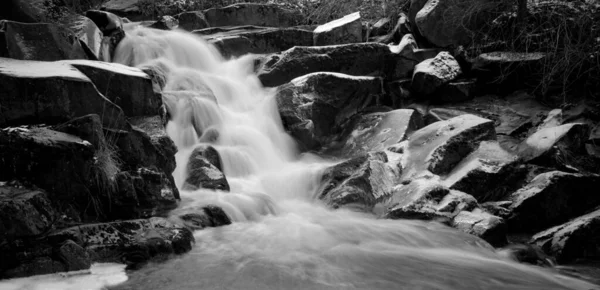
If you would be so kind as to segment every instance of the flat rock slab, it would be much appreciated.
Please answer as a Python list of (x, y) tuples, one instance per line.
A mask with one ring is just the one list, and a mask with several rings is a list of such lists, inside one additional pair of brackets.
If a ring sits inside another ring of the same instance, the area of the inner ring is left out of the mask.
[(534, 235), (530, 242), (540, 247), (547, 253), (553, 256), (561, 263), (566, 263), (578, 259), (596, 259), (600, 258), (600, 209), (576, 218), (564, 224), (549, 229)]
[(529, 162), (538, 163), (546, 165), (570, 165), (578, 162), (575, 160), (569, 160), (585, 152), (585, 143), (589, 135), (590, 129), (588, 125), (583, 123), (571, 123), (553, 127), (543, 128), (530, 136), (518, 146), (517, 151), (519, 155), (524, 161)]
[(452, 226), (462, 231), (482, 238), (491, 244), (496, 247), (505, 245), (507, 241), (506, 237), (507, 229), (505, 221), (501, 218), (490, 214), (480, 209), (476, 209), (472, 211), (462, 211), (452, 220)]
[(510, 232), (526, 232), (530, 233), (560, 224), (585, 213), (600, 205), (600, 196), (597, 189), (600, 185), (600, 176), (567, 173), (558, 171), (553, 171), (539, 174), (528, 184), (511, 195), (510, 199), (512, 203), (509, 208), (510, 214), (507, 220)]
[(355, 12), (317, 27), (314, 31), (314, 41), (313, 45), (317, 46), (341, 44), (362, 42), (362, 26), (360, 12)]
[(0, 119), (0, 127), (25, 124), (38, 124), (42, 123), (49, 124), (58, 123), (89, 114), (97, 114), (102, 116), (103, 125), (108, 128), (115, 128), (128, 130), (129, 126), (121, 109), (97, 91), (96, 87), (88, 77), (69, 64), (61, 62), (46, 62), (28, 61), (0, 58), (0, 100), (2, 104)]

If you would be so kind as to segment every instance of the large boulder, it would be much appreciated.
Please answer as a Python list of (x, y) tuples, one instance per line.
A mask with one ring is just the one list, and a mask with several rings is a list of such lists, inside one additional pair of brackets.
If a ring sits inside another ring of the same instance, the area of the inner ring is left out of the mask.
[(101, 48), (102, 44), (103, 34), (97, 25), (89, 17), (74, 14), (64, 18), (61, 23), (72, 31), (82, 44), (82, 46), (89, 59), (96, 60), (100, 59), (102, 52)]
[(362, 28), (360, 12), (356, 12), (319, 26), (314, 31), (314, 41), (313, 45), (317, 46), (341, 44), (362, 42)]
[(424, 95), (428, 95), (434, 93), (437, 89), (458, 77), (462, 72), (458, 62), (447, 52), (440, 52), (436, 57), (422, 61), (422, 62), (416, 65), (412, 79), (412, 89), (417, 93)]
[(577, 259), (600, 259), (600, 208), (592, 212), (576, 218), (564, 224), (548, 229), (533, 236), (531, 243), (540, 247), (547, 253), (555, 257), (559, 263), (565, 263), (573, 261)]
[(4, 19), (21, 22), (29, 23), (42, 22), (46, 22), (49, 20), (47, 16), (48, 16), (47, 6), (43, 4), (47, 1), (41, 0), (10, 0), (6, 1), (3, 1), (0, 7), (0, 19)]
[(89, 78), (69, 64), (60, 62), (45, 62), (25, 61), (0, 58), (0, 100), (2, 104), (2, 115), (0, 115), (0, 127), (24, 124), (37, 124), (42, 123), (49, 124), (58, 123), (89, 114), (97, 114), (102, 116), (102, 122), (105, 127), (126, 130), (129, 126), (121, 109), (102, 95)]
[(540, 174), (524, 187), (513, 193), (510, 197), (512, 203), (509, 207), (510, 214), (507, 219), (510, 231), (532, 233), (567, 221), (572, 218), (579, 216), (600, 205), (600, 195), (596, 189), (600, 186), (600, 176), (568, 173), (557, 171), (553, 171)]
[(107, 62), (111, 62), (113, 58), (116, 48), (120, 42), (125, 38), (125, 34), (123, 20), (118, 16), (110, 12), (95, 10), (88, 10), (85, 15), (94, 22), (103, 34), (103, 37), (100, 44), (100, 52), (97, 59)]
[(97, 262), (103, 262), (122, 263), (134, 266), (162, 256), (185, 253), (189, 251), (195, 241), (191, 231), (184, 227), (173, 223), (163, 218), (154, 217), (149, 219), (128, 220), (109, 223), (87, 224), (61, 230), (51, 234), (48, 238), (51, 242), (56, 243), (62, 241), (71, 240), (85, 249), (89, 254), (92, 261)]
[(30, 189), (16, 186), (6, 185), (0, 185), (0, 244), (7, 240), (39, 236), (53, 228), (53, 223), (56, 218), (56, 213), (45, 191), (38, 189)]
[(396, 172), (387, 164), (388, 160), (386, 154), (382, 152), (371, 152), (338, 164), (327, 169), (323, 175), (322, 180), (323, 187), (319, 190), (318, 197), (332, 207), (337, 208), (341, 207), (352, 208), (369, 211), (378, 203), (385, 201), (391, 195), (391, 189), (397, 178)]
[[(221, 29), (223, 32), (208, 35), (204, 38), (217, 47), (221, 53), (226, 57), (236, 57), (250, 53), (260, 54), (269, 53), (278, 53), (296, 46), (308, 46), (312, 44), (313, 33), (309, 31), (295, 28), (257, 28), (244, 26), (246, 27), (236, 27), (228, 29)], [(201, 30), (194, 33), (201, 34), (206, 32)]]
[(335, 73), (322, 72), (310, 74), (294, 79), (289, 83), (278, 88), (276, 96), (277, 103), (284, 127), (307, 149), (317, 149), (334, 140), (335, 134), (340, 130), (339, 126), (342, 122), (368, 106), (376, 103), (383, 93), (383, 89), (381, 79), (373, 77), (356, 77)]
[(297, 77), (316, 72), (335, 72), (357, 76), (383, 76), (390, 79), (395, 79), (398, 65), (400, 65), (398, 61), (401, 57), (398, 53), (393, 53), (393, 47), (377, 43), (362, 43), (358, 44), (352, 44), (318, 47), (294, 47), (274, 57), (266, 63), (259, 73), (259, 78), (265, 87), (273, 87), (281, 85)]
[[(435, 177), (427, 176), (428, 177), (418, 178), (394, 187), (391, 193), (390, 198), (386, 200), (383, 206), (379, 211), (378, 214), (385, 218), (396, 219), (413, 219), (428, 220), (437, 219), (446, 220), (452, 217), (455, 211), (456, 205), (450, 209), (451, 202), (441, 202), (445, 197), (450, 195), (450, 190), (439, 182)], [(472, 197), (460, 207), (473, 208), (473, 202), (476, 206), (476, 203)], [(442, 208), (448, 208), (445, 210), (438, 210)]]
[(100, 9), (107, 12), (112, 13), (120, 17), (125, 17), (132, 21), (137, 21), (148, 20), (152, 19), (154, 16), (153, 10), (151, 13), (148, 13), (147, 9), (153, 9), (152, 7), (148, 7), (145, 5), (140, 5), (142, 1), (138, 0), (111, 0), (102, 4)]
[(495, 141), (485, 141), (480, 143), (478, 148), (466, 157), (444, 178), (443, 183), (450, 188), (466, 192), (470, 194), (482, 202), (492, 200), (500, 200), (510, 193), (517, 189), (521, 180), (525, 178), (526, 171), (517, 161), (517, 156), (508, 152), (500, 147), (499, 143)]
[(179, 14), (175, 16), (179, 23), (179, 28), (190, 32), (195, 30), (202, 29), (209, 27), (209, 25), (204, 15), (201, 11), (190, 11), (184, 12)]
[(0, 28), (3, 32), (0, 36), (4, 37), (4, 41), (0, 42), (6, 46), (6, 55), (0, 55), (1, 56), (15, 59), (28, 60), (53, 61), (68, 59), (87, 59), (88, 57), (74, 33), (63, 27), (56, 24), (46, 23), (25, 23), (10, 21), (1, 21)]
[(422, 8), (420, 8), (414, 17), (414, 22), (421, 35), (436, 46), (443, 47), (456, 46), (468, 44), (471, 40), (472, 34), (471, 30), (479, 28), (481, 25), (493, 18), (490, 14), (504, 5), (504, 1), (492, 0), (479, 1), (463, 0), (431, 0), (427, 1), (423, 4), (424, 1), (413, 1), (411, 3), (411, 10), (408, 15), (413, 15), (415, 10), (422, 4)]
[(346, 124), (342, 125), (344, 132), (340, 133), (341, 138), (334, 143), (331, 147), (326, 149), (326, 152), (340, 156), (350, 157), (371, 151), (381, 151), (386, 149), (390, 146), (398, 143), (406, 139), (408, 135), (422, 127), (422, 121), (421, 117), (416, 111), (409, 109), (399, 109), (387, 112), (379, 112), (357, 115), (351, 118)]
[(187, 166), (187, 175), (182, 190), (195, 190), (200, 188), (218, 190), (229, 191), (229, 185), (225, 176), (222, 171), (222, 162), (218, 152), (211, 146), (199, 146), (192, 151)]
[(204, 12), (206, 20), (211, 27), (226, 26), (253, 25), (271, 27), (289, 27), (298, 25), (304, 20), (301, 14), (297, 11), (288, 10), (278, 5), (274, 4), (246, 3), (238, 3), (226, 7), (209, 9)]
[[(95, 163), (95, 151), (91, 143), (74, 136), (44, 128), (5, 128), (0, 131), (0, 177), (5, 180), (19, 180), (29, 182), (47, 191), (52, 201), (58, 201), (66, 208), (69, 204), (76, 209), (86, 209), (91, 202), (99, 204), (94, 189), (94, 177), (96, 172), (101, 172), (103, 164)], [(90, 211), (90, 215), (98, 214)]]
[(403, 174), (403, 179), (407, 179), (425, 173), (429, 171), (435, 174), (442, 175), (448, 174), (455, 166), (472, 152), (477, 149), (480, 142), (485, 141), (495, 140), (496, 136), (493, 121), (476, 116), (468, 114), (459, 116), (445, 121), (434, 123), (417, 131), (411, 135), (404, 151), (407, 157), (404, 163), (405, 172)]
[(64, 62), (69, 64), (76, 68), (88, 77), (105, 97), (120, 107), (124, 112), (126, 116), (131, 117), (157, 115), (162, 104), (162, 96), (154, 91), (151, 78), (145, 73), (139, 69), (130, 67), (115, 63), (110, 63), (81, 60), (70, 60)]
[[(403, 13), (399, 13), (398, 20), (396, 24), (387, 34), (375, 37), (369, 39), (370, 41), (377, 42), (385, 44), (394, 43), (399, 43), (402, 37), (407, 34), (411, 34), (412, 30), (409, 25), (408, 16)], [(378, 34), (376, 31), (374, 35)]]

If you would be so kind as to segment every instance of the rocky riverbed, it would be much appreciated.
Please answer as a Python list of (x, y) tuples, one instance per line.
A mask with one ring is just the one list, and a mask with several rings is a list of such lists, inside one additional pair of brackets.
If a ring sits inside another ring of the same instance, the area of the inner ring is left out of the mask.
[[(212, 45), (205, 49), (220, 52), (224, 60), (236, 58), (252, 64), (249, 74), (272, 93), (279, 121), (301, 152), (328, 159), (318, 177), (312, 199), (332, 209), (358, 211), (379, 219), (423, 221), (481, 238), (480, 242), (505, 252), (522, 263), (545, 267), (598, 262), (600, 253), (600, 105), (587, 98), (555, 107), (542, 103), (521, 84), (532, 79), (544, 54), (495, 51), (467, 59), (455, 47), (465, 42), (461, 27), (443, 24), (440, 14), (457, 12), (442, 1), (412, 1), (409, 11), (387, 30), (364, 24), (358, 12), (325, 24), (303, 25), (300, 13), (270, 4), (244, 4), (147, 18), (132, 1), (112, 0), (82, 16), (60, 6), (60, 17), (48, 18), (48, 8), (40, 1), (11, 0), (0, 5), (3, 19), (0, 23), (0, 279), (89, 269), (94, 262), (121, 263), (133, 269), (191, 251), (199, 231), (229, 225), (239, 219), (217, 203), (189, 207), (179, 192), (203, 190), (224, 194), (238, 186), (240, 173), (227, 168), (238, 166), (219, 147), (228, 134), (205, 120), (220, 122), (227, 117), (205, 109), (202, 116), (181, 114), (181, 108), (207, 108), (219, 107), (218, 92), (158, 58), (147, 62), (136, 46), (150, 33), (178, 43), (170, 32), (192, 34)], [(178, 140), (168, 133), (169, 124), (186, 121), (193, 137)], [(185, 157), (182, 182), (173, 177), (187, 139), (197, 145)], [(599, 284), (599, 268), (590, 267), (587, 272), (563, 270)], [(213, 66), (212, 60), (189, 58), (190, 66)], [(186, 52), (165, 48), (161, 53), (178, 56)], [(275, 210), (266, 209), (258, 215), (275, 214)]]

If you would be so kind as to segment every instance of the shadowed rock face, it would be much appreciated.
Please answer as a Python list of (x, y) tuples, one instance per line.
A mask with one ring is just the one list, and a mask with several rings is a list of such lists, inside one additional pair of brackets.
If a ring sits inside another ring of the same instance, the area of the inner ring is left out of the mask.
[(221, 8), (214, 8), (203, 11), (207, 22), (211, 27), (221, 26), (251, 25), (273, 27), (289, 27), (298, 25), (303, 19), (302, 15), (298, 12), (284, 9), (277, 5), (273, 4), (241, 3)]
[(548, 229), (533, 236), (531, 242), (557, 258), (557, 261), (563, 263), (582, 258), (591, 259), (596, 259), (600, 258), (600, 240), (597, 238), (600, 237), (600, 209), (576, 218), (564, 224)]

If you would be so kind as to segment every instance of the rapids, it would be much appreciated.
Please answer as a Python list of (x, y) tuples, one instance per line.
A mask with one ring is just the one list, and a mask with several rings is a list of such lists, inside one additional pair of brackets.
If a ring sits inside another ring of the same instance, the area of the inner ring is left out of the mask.
[(164, 262), (150, 264), (140, 270), (124, 273), (122, 267), (112, 266), (113, 271), (104, 270), (85, 279), (73, 277), (57, 281), (56, 275), (13, 280), (5, 289), (99, 289), (103, 286), (112, 289), (339, 289), (595, 289), (594, 285), (558, 274), (555, 270), (521, 264), (495, 250), (481, 240), (440, 224), (402, 220), (380, 220), (368, 214), (326, 208), (315, 197), (323, 169), (338, 161), (328, 160), (312, 154), (299, 152), (293, 139), (285, 133), (277, 109), (272, 89), (263, 88), (253, 72), (253, 59), (249, 56), (231, 60), (224, 60), (215, 49), (197, 36), (179, 31), (162, 31), (139, 27), (131, 27), (117, 49), (114, 61), (139, 68), (152, 68), (163, 73), (165, 84), (165, 101), (172, 120), (167, 124), (167, 132), (178, 148), (175, 181), (180, 189), (186, 177), (185, 167), (190, 153), (199, 144), (210, 143), (219, 151), (232, 191), (222, 192), (205, 190), (181, 191), (182, 201), (176, 213), (190, 211), (208, 204), (221, 206), (233, 221), (232, 225), (195, 232), (196, 244), (191, 252)]

